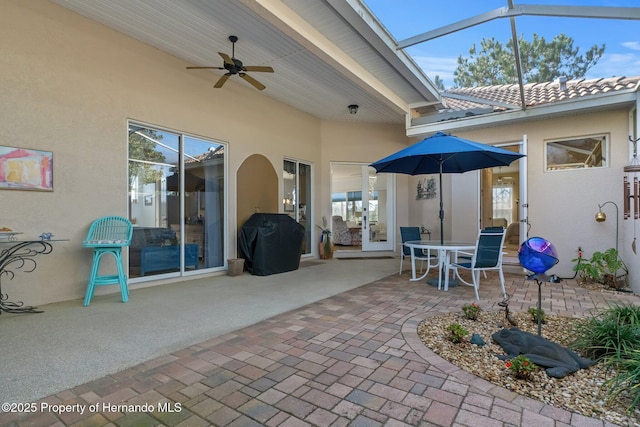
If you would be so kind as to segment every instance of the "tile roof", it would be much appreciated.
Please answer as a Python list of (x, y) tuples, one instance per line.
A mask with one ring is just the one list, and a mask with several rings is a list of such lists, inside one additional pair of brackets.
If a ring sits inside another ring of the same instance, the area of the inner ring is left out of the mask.
[[(539, 83), (529, 83), (524, 85), (525, 97), (527, 106), (534, 106), (590, 96), (604, 94), (610, 92), (637, 88), (640, 81), (640, 76), (633, 77), (614, 77), (608, 78), (567, 80), (564, 84), (558, 81)], [(485, 103), (451, 98), (446, 95), (453, 95), (485, 99), (494, 103), (510, 104), (516, 106), (521, 106), (519, 87), (516, 83), (507, 85), (484, 86), (469, 88), (460, 88), (452, 89), (442, 92), (443, 104), (447, 110), (465, 110), (490, 105)], [(495, 106), (494, 111), (504, 110), (505, 107)]]

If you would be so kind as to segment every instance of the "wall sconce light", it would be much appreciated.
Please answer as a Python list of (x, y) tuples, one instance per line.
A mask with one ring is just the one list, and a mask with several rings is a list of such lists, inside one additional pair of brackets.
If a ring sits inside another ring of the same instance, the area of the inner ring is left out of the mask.
[(348, 106), (348, 110), (351, 115), (355, 115), (358, 111), (359, 107), (357, 104), (352, 104)]
[(616, 203), (611, 201), (608, 201), (602, 204), (598, 204), (599, 210), (596, 214), (594, 219), (598, 222), (602, 222), (606, 221), (606, 214), (602, 211), (602, 207), (603, 207), (608, 204), (612, 204), (615, 206), (616, 210), (616, 235), (615, 246), (616, 252), (618, 249), (618, 231), (619, 227), (618, 218), (618, 207)]

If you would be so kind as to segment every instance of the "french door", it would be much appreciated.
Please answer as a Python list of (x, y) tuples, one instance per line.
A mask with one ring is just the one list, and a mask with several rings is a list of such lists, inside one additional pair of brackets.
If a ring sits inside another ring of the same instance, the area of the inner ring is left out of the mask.
[[(376, 174), (375, 169), (365, 164), (332, 163), (332, 216), (341, 216), (343, 220), (347, 222), (354, 238), (352, 249), (360, 247), (362, 251), (370, 251), (393, 250), (395, 235), (395, 217), (394, 213), (395, 199), (395, 174)], [(357, 234), (352, 229), (359, 229)]]
[[(516, 248), (527, 238), (528, 224), (527, 177), (527, 157), (523, 157), (507, 167), (499, 167), (483, 170), (481, 185), (481, 192), (484, 196), (480, 198), (481, 221), (481, 227), (494, 226), (504, 226), (507, 230), (507, 235), (505, 241), (506, 246), (512, 245)], [(498, 147), (527, 155), (527, 136), (523, 135), (522, 141), (497, 145)]]

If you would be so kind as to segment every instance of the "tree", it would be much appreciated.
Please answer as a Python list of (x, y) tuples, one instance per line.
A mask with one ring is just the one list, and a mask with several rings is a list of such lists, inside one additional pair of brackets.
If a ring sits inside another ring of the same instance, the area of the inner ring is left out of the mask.
[[(129, 178), (130, 184), (135, 177), (139, 177), (141, 180), (140, 184), (146, 184), (155, 182), (163, 176), (163, 172), (153, 166), (152, 162), (162, 163), (166, 161), (164, 154), (156, 150), (156, 144), (150, 140), (132, 132), (129, 136), (129, 169)], [(160, 141), (163, 137), (148, 128), (143, 131), (153, 140)], [(144, 162), (134, 161), (136, 160), (141, 160)]]
[[(583, 55), (579, 54), (580, 47), (574, 47), (574, 39), (564, 34), (556, 35), (549, 43), (544, 37), (534, 34), (531, 42), (525, 40), (521, 35), (518, 40), (524, 83), (547, 82), (562, 76), (572, 79), (583, 77), (589, 69), (596, 65), (605, 50), (605, 45), (600, 46), (594, 45)], [(479, 51), (474, 43), (470, 49), (468, 57), (459, 56), (457, 69), (454, 73), (454, 84), (458, 87), (468, 87), (517, 83), (518, 79), (512, 39), (504, 45), (493, 37), (488, 39), (481, 39)]]
[(433, 82), (437, 89), (441, 91), (444, 91), (445, 89), (444, 82), (439, 75), (436, 75)]

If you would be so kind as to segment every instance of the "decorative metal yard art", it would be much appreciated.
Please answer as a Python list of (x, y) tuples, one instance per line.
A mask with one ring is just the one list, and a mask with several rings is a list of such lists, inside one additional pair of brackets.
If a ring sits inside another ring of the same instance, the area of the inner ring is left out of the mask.
[(538, 285), (538, 310), (537, 314), (538, 328), (538, 335), (541, 336), (542, 313), (541, 302), (541, 286), (543, 282), (559, 283), (560, 279), (556, 276), (547, 276), (545, 273), (551, 268), (558, 263), (557, 251), (552, 243), (540, 237), (531, 237), (524, 242), (520, 247), (518, 251), (518, 258), (522, 266), (534, 274), (527, 276), (528, 280), (535, 280)]
[[(624, 220), (631, 218), (631, 200), (633, 200), (633, 215), (635, 221), (640, 218), (640, 183), (638, 178), (638, 174), (640, 171), (640, 162), (637, 156), (637, 144), (640, 139), (633, 140), (631, 136), (629, 136), (629, 141), (633, 143), (633, 157), (629, 165), (624, 167), (623, 189), (624, 193)], [(632, 250), (636, 255), (636, 223), (634, 222), (634, 237), (632, 243)], [(633, 187), (631, 187), (631, 181), (633, 181)]]
[(498, 303), (499, 306), (504, 308), (505, 310), (505, 318), (509, 323), (515, 327), (517, 327), (518, 326), (517, 321), (510, 312), (508, 305), (508, 302), (510, 298), (510, 296), (507, 297), (503, 299), (504, 300)]
[[(541, 286), (542, 282), (558, 283), (560, 280), (555, 276), (548, 276), (544, 274), (558, 262), (557, 254), (554, 246), (548, 241), (540, 237), (532, 237), (525, 241), (519, 248), (518, 257), (522, 266), (533, 273), (526, 277), (530, 280), (535, 280), (538, 285), (538, 335), (534, 335), (516, 328), (502, 329), (492, 335), (493, 341), (502, 347), (507, 356), (496, 355), (503, 360), (512, 359), (522, 354), (536, 365), (544, 367), (548, 376), (561, 378), (580, 369), (586, 369), (594, 363), (592, 360), (583, 358), (576, 353), (554, 342), (547, 340), (541, 336), (541, 325), (542, 321), (541, 308)], [(498, 305), (506, 306), (508, 299)]]

